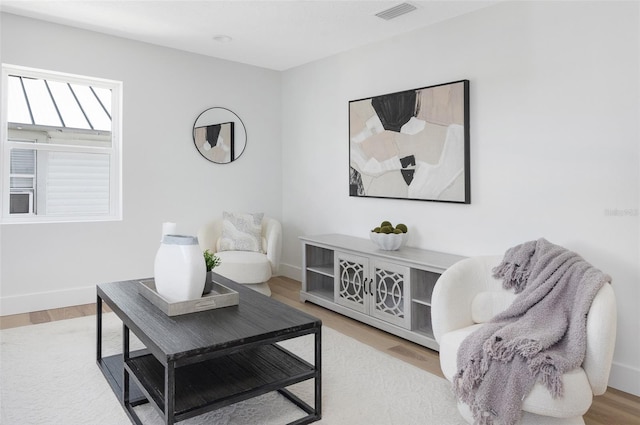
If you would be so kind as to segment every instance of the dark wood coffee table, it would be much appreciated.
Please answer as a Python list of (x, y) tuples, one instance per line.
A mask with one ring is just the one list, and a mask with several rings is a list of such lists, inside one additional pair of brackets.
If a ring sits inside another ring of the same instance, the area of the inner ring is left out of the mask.
[[(290, 424), (307, 424), (321, 419), (321, 320), (311, 316), (218, 275), (214, 275), (214, 280), (240, 293), (240, 301), (238, 305), (172, 317), (166, 315), (138, 292), (139, 280), (99, 284), (97, 288), (97, 363), (132, 421), (137, 424), (142, 423), (134, 410), (135, 406), (150, 402), (164, 418), (167, 425), (276, 390), (304, 411), (306, 415)], [(102, 305), (103, 301), (111, 308), (123, 323), (123, 354), (102, 358)], [(315, 335), (315, 357), (313, 365), (274, 343), (308, 334)], [(284, 387), (310, 379), (314, 380), (315, 398), (313, 408)], [(129, 344), (130, 330), (142, 341), (147, 349), (131, 352)]]

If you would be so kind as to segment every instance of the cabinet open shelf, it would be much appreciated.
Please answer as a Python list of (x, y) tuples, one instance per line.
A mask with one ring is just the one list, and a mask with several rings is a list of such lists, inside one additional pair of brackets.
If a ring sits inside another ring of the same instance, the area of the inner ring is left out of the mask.
[(431, 305), (430, 299), (429, 301), (425, 301), (418, 299), (412, 299), (412, 302), (418, 304), (419, 304), (430, 307)]
[(316, 246), (310, 245), (305, 247), (304, 257), (305, 261), (305, 277), (302, 279), (307, 282), (307, 290), (309, 294), (332, 303), (334, 299), (334, 254), (332, 250)]
[(418, 303), (430, 306), (431, 304), (431, 295), (437, 281), (440, 276), (441, 272), (437, 273), (432, 271), (416, 268), (412, 268), (411, 275), (412, 282), (416, 282), (416, 284), (412, 286), (412, 301)]
[(333, 301), (333, 295), (334, 279), (333, 274), (329, 275), (323, 274), (318, 273), (312, 270), (307, 269), (305, 279), (307, 283), (307, 291), (323, 298)]
[(319, 288), (320, 289), (316, 289), (308, 291), (307, 293), (324, 299), (328, 301), (333, 302), (334, 300), (334, 294), (333, 289), (329, 289)]
[(307, 270), (311, 272), (316, 273), (333, 278), (334, 274), (334, 268), (333, 264), (329, 264), (327, 265), (313, 266), (307, 267)]
[(433, 332), (431, 328), (418, 328), (414, 330), (415, 333), (427, 338), (432, 339), (434, 338)]
[(412, 318), (412, 330), (419, 334), (427, 337), (433, 339), (433, 334), (431, 318), (431, 309), (430, 305), (423, 304), (419, 303), (414, 303), (411, 310)]

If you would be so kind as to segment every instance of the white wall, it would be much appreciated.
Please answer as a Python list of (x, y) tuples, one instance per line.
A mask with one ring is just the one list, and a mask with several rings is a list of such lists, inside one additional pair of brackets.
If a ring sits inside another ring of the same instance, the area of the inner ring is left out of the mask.
[[(282, 207), (281, 146), (281, 96), (280, 73), (272, 71), (6, 14), (1, 14), (0, 60), (5, 63), (124, 81), (123, 152), (124, 218), (122, 222), (12, 225), (0, 225), (0, 306), (3, 315), (70, 305), (94, 302), (96, 283), (145, 277), (153, 275), (153, 260), (160, 241), (162, 221), (176, 221), (180, 233), (195, 234), (199, 226), (224, 211), (262, 211), (279, 219)], [(193, 123), (201, 111), (214, 106), (223, 106), (236, 112), (244, 122), (248, 136), (247, 147), (240, 159), (232, 164), (214, 164), (204, 159), (194, 147), (191, 134)]]
[[(384, 219), (406, 223), (410, 229), (409, 245), (469, 256), (504, 252), (507, 248), (527, 240), (543, 237), (581, 253), (589, 261), (612, 276), (618, 302), (618, 337), (611, 385), (640, 396), (640, 350), (639, 189), (639, 5), (634, 2), (507, 2), (401, 36), (284, 72), (283, 76), (283, 215), (285, 234), (283, 257), (287, 274), (300, 279), (301, 252), (297, 237), (304, 234), (343, 233), (367, 238), (368, 231)], [(385, 93), (459, 80), (470, 79), (471, 151), (471, 205), (348, 197), (348, 101)], [(625, 210), (624, 215), (609, 215), (609, 210)]]

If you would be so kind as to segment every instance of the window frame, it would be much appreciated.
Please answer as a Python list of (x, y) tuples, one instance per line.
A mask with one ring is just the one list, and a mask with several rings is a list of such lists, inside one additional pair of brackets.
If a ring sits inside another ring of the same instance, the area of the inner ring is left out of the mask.
[[(97, 222), (102, 221), (122, 221), (122, 105), (123, 83), (119, 81), (39, 69), (7, 64), (2, 63), (2, 68), (0, 122), (0, 191), (2, 195), (0, 199), (0, 224), (21, 223)], [(61, 81), (103, 88), (110, 89), (112, 94), (111, 105), (111, 147), (98, 147), (82, 145), (50, 143), (45, 144), (20, 142), (9, 140), (8, 117), (8, 81), (9, 75), (18, 75), (40, 79)], [(109, 212), (105, 214), (88, 215), (84, 214), (61, 215), (9, 214), (10, 201), (10, 152), (11, 148), (33, 148), (37, 151), (49, 151), (108, 154), (110, 158), (109, 177)]]

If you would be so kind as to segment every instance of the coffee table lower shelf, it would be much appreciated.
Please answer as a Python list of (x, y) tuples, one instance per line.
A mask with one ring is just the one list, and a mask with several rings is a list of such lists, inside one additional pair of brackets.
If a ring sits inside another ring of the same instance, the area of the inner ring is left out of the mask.
[[(98, 359), (97, 363), (104, 376), (121, 404), (123, 403), (123, 354), (117, 354)], [(130, 399), (132, 404), (139, 402), (145, 403), (147, 400), (143, 393), (134, 385), (136, 382), (130, 379)], [(131, 356), (140, 356), (148, 354), (148, 350), (140, 350), (131, 353)]]
[[(314, 366), (296, 356), (278, 345), (273, 344), (260, 346), (177, 368), (175, 375), (175, 403), (174, 420), (180, 421), (251, 398), (277, 390), (309, 415), (293, 423), (307, 423), (315, 413), (313, 408), (284, 388), (306, 380), (316, 378), (316, 371)], [(154, 405), (160, 414), (164, 415), (165, 385), (165, 368), (157, 359), (149, 354), (133, 357), (126, 361), (125, 367), (136, 384), (131, 386), (131, 390), (139, 388), (147, 399)], [(131, 406), (140, 405), (131, 393)]]

